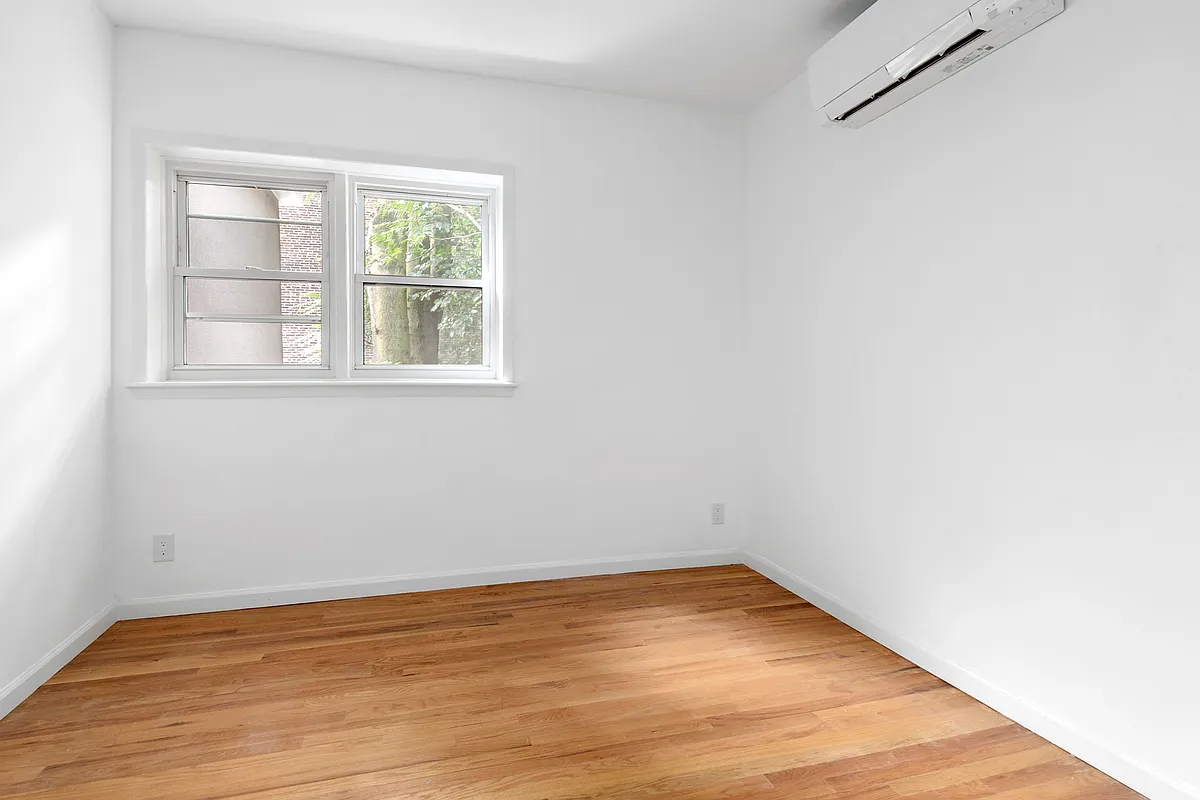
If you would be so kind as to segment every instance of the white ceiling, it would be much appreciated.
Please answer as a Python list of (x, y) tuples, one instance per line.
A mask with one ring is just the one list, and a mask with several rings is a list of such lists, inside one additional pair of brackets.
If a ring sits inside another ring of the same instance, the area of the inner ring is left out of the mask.
[(98, 0), (117, 24), (173, 31), (389, 61), (401, 64), (708, 105), (741, 108), (753, 105), (800, 73), (808, 56), (874, 0)]

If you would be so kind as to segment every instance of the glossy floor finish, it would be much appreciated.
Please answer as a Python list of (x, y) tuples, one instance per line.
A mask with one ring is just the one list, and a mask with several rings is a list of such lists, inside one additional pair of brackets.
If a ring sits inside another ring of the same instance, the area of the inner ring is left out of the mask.
[(1044, 800), (1137, 798), (1130, 791), (744, 567), (724, 567), (512, 585), (118, 623), (0, 724), (0, 797), (344, 800), (366, 798), (533, 800), (552, 798), (793, 799), (990, 798)]

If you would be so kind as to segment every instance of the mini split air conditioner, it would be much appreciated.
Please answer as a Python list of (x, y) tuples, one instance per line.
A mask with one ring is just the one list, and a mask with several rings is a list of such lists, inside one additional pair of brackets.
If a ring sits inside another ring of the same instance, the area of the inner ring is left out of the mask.
[(1063, 12), (1065, 0), (984, 0), (967, 5), (967, 0), (879, 0), (810, 58), (808, 74), (813, 104), (825, 122), (858, 129)]

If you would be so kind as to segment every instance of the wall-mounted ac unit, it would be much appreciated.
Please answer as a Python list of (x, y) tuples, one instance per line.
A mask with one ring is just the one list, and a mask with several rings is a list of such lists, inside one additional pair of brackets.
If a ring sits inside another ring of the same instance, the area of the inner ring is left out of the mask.
[(1063, 12), (1065, 0), (983, 0), (971, 4), (964, 0), (879, 0), (810, 58), (808, 74), (813, 104), (827, 122), (856, 129), (872, 121)]

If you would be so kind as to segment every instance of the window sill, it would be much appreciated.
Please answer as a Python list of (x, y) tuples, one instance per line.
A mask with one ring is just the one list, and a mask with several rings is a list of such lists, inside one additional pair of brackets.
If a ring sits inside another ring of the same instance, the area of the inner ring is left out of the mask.
[(127, 386), (134, 396), (189, 399), (312, 397), (393, 397), (406, 396), (429, 397), (468, 396), (475, 397), (511, 397), (518, 385), (512, 382), (489, 380), (478, 381), (418, 380), (395, 381), (375, 380), (323, 380), (195, 381), (176, 380), (132, 383)]

